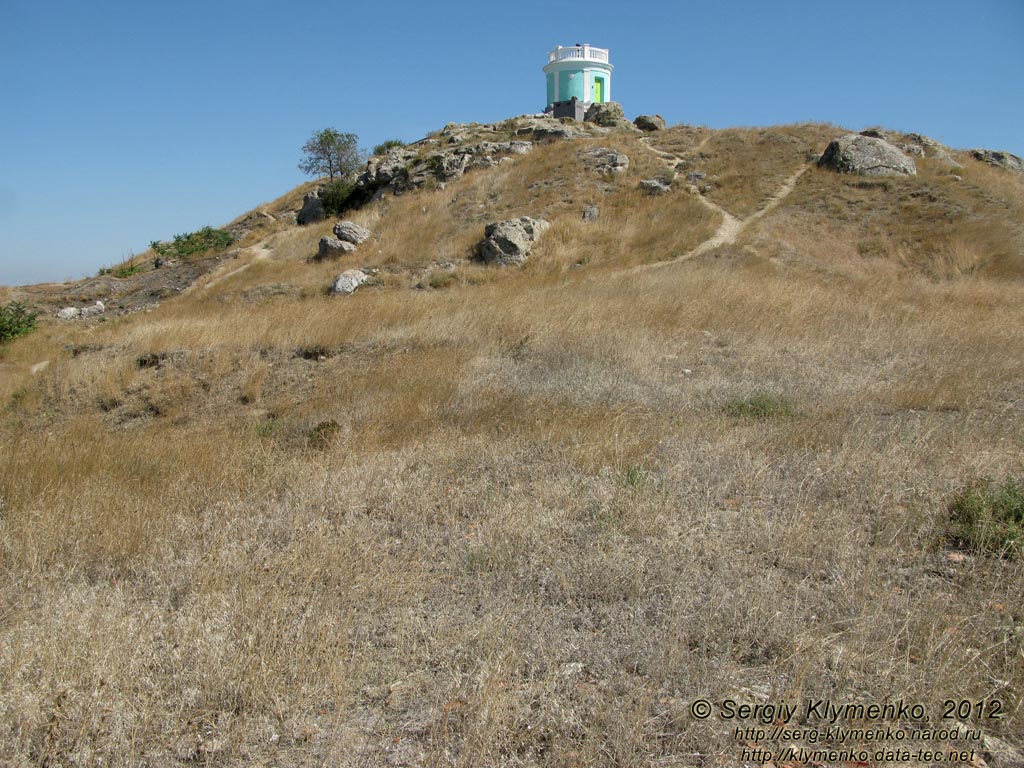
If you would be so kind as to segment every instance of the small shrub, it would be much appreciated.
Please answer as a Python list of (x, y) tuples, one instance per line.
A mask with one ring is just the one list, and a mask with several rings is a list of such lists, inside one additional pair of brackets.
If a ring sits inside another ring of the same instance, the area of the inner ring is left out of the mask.
[(389, 139), (380, 144), (376, 145), (373, 149), (373, 155), (382, 155), (391, 149), (404, 147), (405, 143), (403, 141), (396, 139)]
[(169, 258), (177, 257), (181, 258), (201, 255), (211, 251), (222, 250), (234, 242), (233, 236), (227, 231), (206, 226), (195, 232), (175, 235), (172, 242), (151, 241), (150, 246), (158, 255)]
[(1024, 557), (1024, 481), (1007, 480), (1000, 484), (989, 481), (978, 481), (969, 486), (954, 497), (949, 506), (949, 538), (956, 544), (981, 554), (992, 554), (1009, 557)]
[(725, 403), (723, 410), (726, 415), (739, 418), (766, 419), (793, 415), (794, 411), (789, 403), (784, 399), (775, 395), (764, 393), (756, 393), (747, 397), (733, 399)]
[(29, 312), (23, 302), (11, 301), (0, 309), (0, 343), (6, 342), (29, 333), (36, 328), (37, 313)]
[(619, 473), (619, 478), (620, 484), (624, 487), (632, 489), (638, 489), (645, 485), (651, 478), (651, 472), (644, 463), (625, 466)]
[(458, 275), (452, 270), (438, 270), (431, 273), (427, 281), (428, 286), (433, 289), (442, 289), (450, 286), (458, 281)]
[(126, 265), (115, 268), (108, 272), (117, 278), (126, 278), (143, 271), (143, 264), (134, 264), (132, 265)]
[(354, 189), (354, 183), (342, 180), (338, 180), (328, 184), (320, 191), (320, 199), (323, 205), (324, 210), (327, 215), (336, 216), (345, 210), (346, 204)]
[(307, 434), (308, 441), (310, 448), (317, 450), (323, 450), (329, 447), (341, 430), (341, 425), (336, 421), (331, 419), (320, 422), (312, 429)]

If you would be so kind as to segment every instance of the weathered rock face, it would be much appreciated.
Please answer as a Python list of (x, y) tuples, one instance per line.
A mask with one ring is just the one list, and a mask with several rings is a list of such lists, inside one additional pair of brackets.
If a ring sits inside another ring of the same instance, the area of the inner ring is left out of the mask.
[(609, 127), (616, 127), (624, 124), (632, 126), (626, 119), (621, 104), (614, 102), (606, 102), (602, 103), (594, 103), (588, 108), (584, 118), (586, 122), (592, 122), (600, 126)]
[(106, 311), (105, 304), (101, 301), (97, 301), (92, 305), (80, 308), (69, 306), (58, 311), (56, 315), (58, 319), (65, 320), (81, 319), (98, 316)]
[(586, 128), (570, 118), (564, 120), (547, 116), (540, 117), (521, 118), (517, 120), (518, 126), (515, 131), (517, 136), (530, 136), (537, 141), (556, 139), (573, 139), (587, 137), (591, 135)]
[(607, 147), (591, 147), (580, 152), (579, 156), (583, 161), (586, 168), (590, 171), (601, 174), (612, 174), (623, 173), (628, 169), (630, 160), (625, 154)]
[(817, 164), (843, 173), (852, 173), (869, 176), (916, 175), (916, 167), (912, 159), (895, 147), (881, 139), (857, 134), (848, 134), (830, 142)]
[(642, 131), (649, 132), (666, 129), (666, 121), (659, 115), (639, 115), (632, 123)]
[(1024, 173), (1024, 160), (1018, 156), (1005, 152), (982, 149), (974, 149), (971, 153), (976, 159), (996, 167), (1019, 173)]
[(331, 287), (330, 291), (331, 295), (347, 295), (351, 294), (360, 286), (367, 281), (368, 277), (362, 270), (352, 269), (343, 272), (336, 278)]
[(479, 246), (479, 257), (484, 263), (502, 265), (520, 265), (526, 262), (533, 245), (550, 225), (546, 220), (523, 217), (488, 224), (485, 229), (485, 238)]
[(80, 316), (81, 312), (79, 308), (70, 306), (62, 309), (57, 312), (57, 318), (63, 320), (70, 320), (78, 318)]
[[(364, 172), (357, 178), (356, 187), (368, 196), (378, 190), (389, 189), (396, 194), (421, 186), (431, 180), (443, 183), (460, 177), (469, 169), (493, 166), (513, 155), (524, 155), (533, 149), (533, 142), (516, 140), (503, 142), (482, 141), (476, 144), (438, 149), (419, 156), (414, 149), (404, 148), (391, 150), (383, 156), (371, 158)], [(451, 133), (451, 139), (463, 134)]]
[(344, 241), (336, 238), (325, 236), (320, 239), (318, 248), (318, 252), (315, 258), (317, 261), (337, 258), (356, 251), (356, 246), (350, 242)]
[(371, 234), (370, 230), (347, 220), (336, 223), (333, 228), (334, 235), (340, 240), (355, 245), (360, 244), (368, 239)]
[(314, 191), (304, 195), (303, 205), (296, 218), (297, 222), (301, 225), (305, 225), (323, 220), (325, 217), (325, 213), (322, 201), (320, 199), (318, 191)]
[(663, 180), (654, 178), (656, 179), (644, 179), (639, 182), (638, 187), (642, 193), (654, 196), (658, 196), (666, 194), (672, 191), (671, 186)]

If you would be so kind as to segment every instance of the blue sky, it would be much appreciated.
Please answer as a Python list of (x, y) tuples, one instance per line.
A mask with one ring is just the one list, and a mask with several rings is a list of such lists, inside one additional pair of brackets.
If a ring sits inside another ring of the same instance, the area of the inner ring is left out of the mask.
[(150, 241), (225, 222), (306, 180), (297, 169), (301, 146), (313, 131), (328, 126), (356, 133), (367, 148), (389, 137), (412, 141), (448, 122), (491, 121), (544, 108), (546, 52), (557, 44), (588, 42), (611, 50), (614, 95), (630, 116), (657, 111), (669, 121), (721, 127), (819, 120), (858, 129), (874, 125), (924, 133), (957, 148), (984, 146), (1024, 155), (1024, 0), (803, 2), (651, 0), (633, 4), (596, 0), (581, 4), (449, 2), (445, 3), (230, 0), (158, 2), (0, 0), (0, 285), (78, 278), (144, 250)]

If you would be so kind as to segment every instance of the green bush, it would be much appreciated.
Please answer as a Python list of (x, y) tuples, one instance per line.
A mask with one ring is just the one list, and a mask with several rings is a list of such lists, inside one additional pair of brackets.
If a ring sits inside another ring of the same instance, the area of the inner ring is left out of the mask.
[(1007, 480), (1000, 484), (985, 480), (973, 483), (954, 497), (949, 506), (949, 537), (956, 544), (981, 554), (992, 554), (1009, 557), (1024, 557), (1024, 481)]
[(725, 403), (723, 410), (728, 416), (758, 419), (766, 419), (776, 417), (793, 415), (794, 411), (788, 402), (784, 399), (775, 395), (764, 393), (756, 393), (746, 397), (733, 399)]
[(327, 215), (334, 216), (338, 215), (345, 210), (347, 202), (354, 188), (354, 183), (339, 180), (328, 184), (320, 191), (320, 199), (323, 205), (324, 210)]
[(0, 309), (0, 343), (9, 341), (32, 331), (36, 326), (37, 313), (29, 312), (24, 304), (13, 300)]
[(380, 144), (376, 145), (373, 149), (373, 155), (382, 155), (391, 149), (404, 147), (406, 145), (403, 141), (396, 139), (389, 139)]
[(210, 251), (223, 250), (234, 242), (233, 236), (227, 231), (206, 226), (195, 232), (175, 235), (172, 242), (151, 241), (150, 246), (160, 256), (171, 258), (175, 257), (180, 258), (205, 254)]

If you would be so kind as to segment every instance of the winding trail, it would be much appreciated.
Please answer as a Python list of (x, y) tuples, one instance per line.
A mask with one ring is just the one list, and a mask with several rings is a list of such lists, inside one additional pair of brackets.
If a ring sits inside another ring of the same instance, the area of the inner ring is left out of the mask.
[[(238, 255), (246, 254), (250, 254), (250, 259), (244, 264), (221, 274), (217, 274), (213, 276), (201, 286), (204, 291), (231, 277), (247, 270), (254, 264), (269, 258), (271, 251), (262, 243), (242, 249)], [(198, 282), (192, 284), (184, 293), (190, 292), (200, 284)]]
[[(808, 169), (810, 165), (804, 165), (797, 169), (759, 209), (747, 217), (740, 219), (702, 194), (695, 195), (696, 199), (707, 208), (719, 214), (723, 219), (712, 236), (685, 254), (677, 257), (634, 267), (635, 270), (651, 269), (695, 258), (722, 246), (734, 243), (746, 228), (773, 210), (792, 193), (799, 179)], [(664, 151), (650, 145), (650, 138), (644, 137), (640, 141), (650, 151), (657, 156), (673, 171), (678, 163), (683, 160), (683, 156)], [(707, 136), (689, 153), (696, 153), (704, 146), (711, 136)]]

